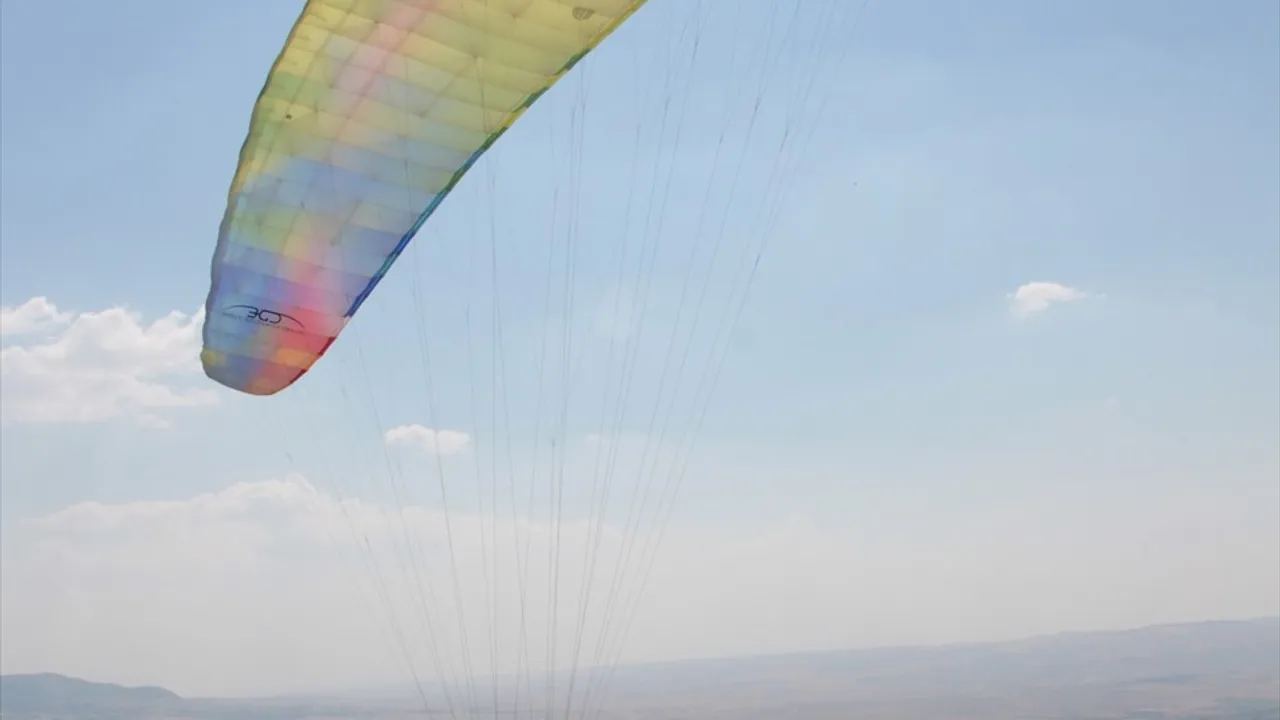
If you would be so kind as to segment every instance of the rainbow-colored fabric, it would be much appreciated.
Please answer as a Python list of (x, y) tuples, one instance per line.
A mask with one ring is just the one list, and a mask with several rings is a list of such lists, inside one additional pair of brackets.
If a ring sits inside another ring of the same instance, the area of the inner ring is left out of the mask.
[(645, 0), (310, 0), (302, 11), (257, 100), (231, 188), (212, 263), (211, 286), (207, 299), (202, 362), (207, 375), (221, 384), (252, 394), (270, 395), (292, 384), (321, 357), (421, 226), (470, 167), (535, 100), (643, 4)]

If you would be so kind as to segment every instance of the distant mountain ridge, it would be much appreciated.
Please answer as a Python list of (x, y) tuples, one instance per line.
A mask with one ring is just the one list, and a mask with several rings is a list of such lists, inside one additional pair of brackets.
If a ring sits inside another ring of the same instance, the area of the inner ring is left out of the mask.
[[(861, 717), (882, 720), (981, 718), (1000, 720), (1028, 717), (1058, 720), (1137, 718), (1157, 720), (1280, 720), (1280, 616), (1255, 619), (1157, 625), (1127, 630), (1068, 632), (1003, 642), (867, 649), (645, 664), (620, 668), (612, 688), (613, 707), (600, 720), (733, 717), (737, 720), (827, 720)], [(92, 682), (55, 674), (0, 675), (0, 719), (15, 720), (296, 720), (319, 717), (388, 720), (423, 710), (419, 701), (404, 699), (279, 698), (274, 700), (185, 699), (167, 689)]]
[(0, 675), (0, 712), (63, 712), (93, 708), (145, 708), (181, 704), (184, 698), (166, 689), (158, 687), (129, 687), (108, 683), (93, 682), (52, 673)]
[(1225, 669), (1240, 663), (1262, 663), (1280, 668), (1280, 655), (1271, 651), (1280, 647), (1280, 616), (1247, 619), (1157, 624), (1130, 629), (1067, 631), (1004, 641), (964, 642), (933, 645), (906, 645), (719, 658), (696, 659), (636, 664), (627, 668), (630, 674), (641, 677), (650, 672), (666, 673), (679, 670), (694, 676), (704, 672), (742, 674), (759, 670), (804, 670), (855, 669), (874, 666), (882, 672), (888, 668), (949, 667), (956, 659), (966, 663), (981, 656), (985, 664), (993, 661), (1063, 672), (1057, 665), (1079, 663), (1095, 669), (1100, 658), (1092, 656), (1096, 651), (1112, 662), (1122, 657), (1132, 662), (1158, 657), (1167, 662), (1222, 662)]

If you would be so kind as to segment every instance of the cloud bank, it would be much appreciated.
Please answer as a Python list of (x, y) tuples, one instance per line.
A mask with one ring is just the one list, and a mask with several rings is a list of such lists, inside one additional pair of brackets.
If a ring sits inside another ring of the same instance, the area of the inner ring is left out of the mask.
[[(547, 639), (554, 636), (560, 666), (568, 665), (577, 627), (589, 526), (569, 517), (557, 534), (545, 519), (450, 512), (420, 505), (388, 506), (330, 496), (299, 476), (236, 485), (184, 500), (78, 504), (51, 514), (3, 526), (0, 596), (0, 664), (4, 672), (54, 671), (124, 683), (158, 683), (190, 695), (284, 693), (408, 683), (401, 641), (422, 677), (460, 678), (464, 627), (475, 674), (486, 675), (495, 643), (500, 673), (515, 667), (522, 617), (534, 666), (545, 665)], [(677, 529), (665, 539), (628, 637), (625, 659), (641, 660), (1008, 637), (1057, 630), (1132, 626), (1152, 622), (1263, 614), (1280, 600), (1280, 529), (1275, 520), (1280, 496), (1237, 497), (1169, 494), (1154, 508), (1146, 496), (1104, 505), (1047, 498), (1043, 504), (962, 513), (940, 510), (879, 527), (823, 527), (799, 515), (734, 529)], [(623, 536), (617, 525), (605, 524), (593, 579), (582, 664), (591, 663)], [(620, 597), (635, 599), (644, 573), (632, 566)], [(557, 542), (561, 551), (558, 577), (551, 562)], [(556, 608), (556, 632), (549, 630), (548, 606)]]
[(28, 334), (43, 331), (55, 326), (66, 325), (72, 318), (72, 314), (59, 311), (46, 297), (38, 296), (31, 299), (19, 306), (13, 307), (0, 307), (0, 336)]
[(0, 324), (6, 345), (0, 350), (0, 381), (3, 385), (2, 419), (7, 423), (91, 423), (125, 416), (151, 426), (168, 425), (160, 411), (217, 404), (219, 396), (211, 389), (184, 387), (184, 380), (199, 372), (199, 351), (203, 312), (190, 315), (175, 311), (148, 323), (137, 313), (119, 306), (92, 312), (62, 312), (45, 297), (35, 297), (18, 306), (0, 308)]

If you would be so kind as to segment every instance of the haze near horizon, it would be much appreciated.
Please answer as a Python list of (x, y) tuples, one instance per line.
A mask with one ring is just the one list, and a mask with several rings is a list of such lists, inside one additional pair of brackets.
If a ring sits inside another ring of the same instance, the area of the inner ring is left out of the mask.
[(1266, 0), (1032, 3), (1002, 0), (807, 3), (792, 18), (768, 3), (651, 1), (523, 116), (446, 200), (326, 357), (292, 389), (267, 399), (231, 393), (201, 375), (198, 354), (211, 255), (253, 102), (301, 4), (6, 1), (0, 11), (0, 360), (0, 672), (53, 673), (209, 698), (435, 683), (466, 689), (496, 674), (596, 703), (614, 664), (1015, 638), (1057, 632), (1276, 615), (1280, 598), (1280, 7)]

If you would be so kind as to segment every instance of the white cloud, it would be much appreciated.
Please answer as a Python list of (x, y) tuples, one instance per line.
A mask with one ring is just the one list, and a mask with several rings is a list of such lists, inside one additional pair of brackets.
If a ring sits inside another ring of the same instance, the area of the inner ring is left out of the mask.
[(431, 454), (444, 455), (455, 455), (464, 454), (468, 451), (471, 439), (468, 433), (444, 429), (439, 430), (428, 428), (419, 424), (409, 424), (392, 428), (384, 433), (384, 440), (388, 446), (410, 447), (420, 449)]
[(58, 311), (55, 305), (43, 296), (37, 296), (16, 307), (6, 306), (0, 308), (0, 336), (37, 333), (59, 325), (63, 325), (71, 320), (72, 314)]
[(175, 311), (146, 324), (137, 313), (118, 306), (95, 312), (62, 312), (44, 298), (34, 298), (15, 308), (5, 308), (3, 316), (5, 338), (18, 337), (0, 349), (0, 375), (5, 399), (0, 409), (4, 422), (97, 422), (125, 415), (153, 427), (167, 424), (156, 410), (216, 404), (218, 397), (212, 389), (180, 387), (178, 380), (199, 371), (199, 350), (203, 311), (190, 315)]
[(1089, 298), (1091, 294), (1059, 283), (1038, 281), (1025, 283), (1007, 296), (1010, 300), (1011, 311), (1015, 317), (1024, 318), (1045, 311), (1051, 303), (1071, 302)]

